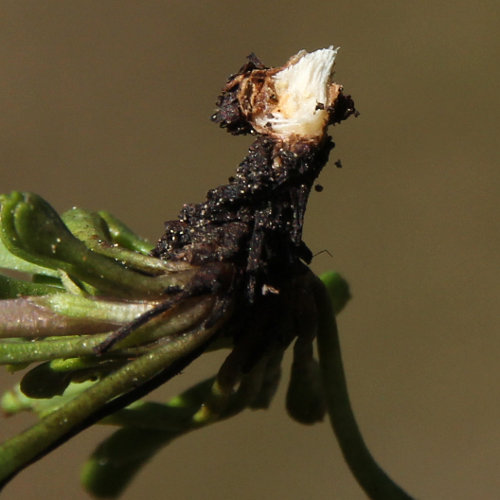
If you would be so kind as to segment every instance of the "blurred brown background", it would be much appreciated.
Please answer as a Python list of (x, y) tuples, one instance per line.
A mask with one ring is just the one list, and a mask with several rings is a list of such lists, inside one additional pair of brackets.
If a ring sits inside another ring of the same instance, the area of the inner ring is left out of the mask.
[[(304, 236), (314, 253), (326, 250), (315, 258), (313, 268), (319, 272), (336, 268), (350, 280), (354, 298), (339, 320), (348, 382), (358, 420), (371, 450), (390, 475), (419, 499), (499, 499), (500, 495), (498, 464), (500, 457), (499, 338), (495, 323), (498, 311), (498, 227), (496, 213), (499, 182), (498, 147), (499, 6), (496, 0), (426, 2), (392, 1), (269, 2), (189, 1), (4, 1), (0, 3), (0, 191), (29, 190), (41, 194), (60, 211), (76, 205), (93, 209), (106, 208), (152, 240), (161, 235), (163, 220), (174, 217), (183, 202), (201, 200), (208, 188), (224, 183), (246, 151), (250, 138), (233, 138), (209, 122), (215, 99), (228, 74), (237, 70), (252, 50), (270, 65), (279, 65), (298, 50), (340, 45), (336, 76), (355, 99), (362, 116), (331, 130), (338, 145), (320, 180), (325, 190), (312, 196)], [(123, 499), (360, 499), (365, 498), (347, 470), (327, 423), (306, 428), (290, 421), (283, 408), (284, 383), (270, 411), (251, 413), (181, 439), (162, 452), (136, 479)], [(78, 467), (108, 429), (90, 429), (18, 476), (4, 492), (4, 497), (25, 499), (88, 498), (78, 485)], [(196, 363), (157, 396), (163, 398), (213, 372), (221, 359), (217, 357)], [(0, 434), (2, 440), (30, 423), (30, 417), (2, 420)], [(2, 372), (1, 387), (8, 387), (15, 378)], [(345, 168), (337, 170), (332, 162), (340, 157)]]

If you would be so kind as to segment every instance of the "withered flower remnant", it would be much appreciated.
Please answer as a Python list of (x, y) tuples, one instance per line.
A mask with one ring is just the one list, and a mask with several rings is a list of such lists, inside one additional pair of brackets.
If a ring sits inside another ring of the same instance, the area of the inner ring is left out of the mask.
[(252, 54), (246, 65), (241, 68), (240, 72), (230, 78), (218, 103), (220, 108), (213, 118), (234, 133), (245, 133), (251, 130), (258, 133), (271, 136), (284, 142), (292, 143), (297, 140), (320, 141), (325, 134), (328, 124), (341, 121), (354, 111), (352, 100), (342, 97), (342, 86), (332, 81), (335, 59), (338, 49), (331, 47), (309, 53), (302, 49), (283, 66), (274, 68), (266, 68), (257, 57)]
[(337, 50), (330, 47), (310, 53), (301, 50), (282, 67), (267, 69), (256, 56), (252, 55), (238, 73), (230, 78), (217, 102), (218, 108), (212, 119), (233, 134), (254, 132), (257, 136), (247, 155), (227, 184), (208, 191), (205, 203), (184, 205), (178, 220), (167, 221), (165, 233), (154, 251), (155, 255), (167, 260), (181, 260), (197, 265), (231, 263), (230, 278), (232, 289), (246, 288), (246, 298), (253, 303), (268, 290), (281, 290), (281, 280), (301, 261), (309, 263), (313, 255), (302, 240), (302, 229), (307, 200), (314, 181), (326, 163), (333, 144), (326, 131), (329, 124), (342, 121), (355, 112), (353, 101), (342, 93), (342, 87), (331, 80)]

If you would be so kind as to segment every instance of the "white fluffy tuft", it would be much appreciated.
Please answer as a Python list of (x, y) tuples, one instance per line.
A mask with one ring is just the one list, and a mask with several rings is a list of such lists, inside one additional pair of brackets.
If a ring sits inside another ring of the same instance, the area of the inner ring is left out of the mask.
[(323, 109), (318, 109), (318, 104), (326, 107), (328, 103), (328, 91), (336, 55), (338, 50), (331, 47), (309, 53), (302, 51), (292, 57), (284, 69), (277, 73), (273, 77), (278, 103), (270, 115), (257, 117), (257, 125), (271, 127), (276, 134), (285, 137), (296, 135), (315, 137), (323, 135), (328, 117), (327, 111)]

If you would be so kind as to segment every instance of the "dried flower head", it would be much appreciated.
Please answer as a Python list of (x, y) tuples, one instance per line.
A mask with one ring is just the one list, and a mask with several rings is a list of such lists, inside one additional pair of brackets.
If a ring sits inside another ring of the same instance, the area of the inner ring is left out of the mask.
[(275, 99), (269, 99), (267, 107), (254, 116), (254, 127), (260, 132), (267, 128), (283, 139), (287, 139), (293, 136), (300, 136), (304, 138), (321, 138), (325, 132), (329, 117), (328, 108), (333, 105), (339, 94), (340, 86), (331, 82), (335, 58), (338, 49), (332, 47), (309, 53), (301, 51), (290, 59), (285, 66), (276, 73), (268, 78), (267, 92), (273, 92)]
[[(292, 56), (284, 66), (275, 68), (267, 68), (253, 55), (249, 57), (249, 62), (243, 66), (238, 74), (231, 77), (218, 104), (225, 111), (215, 114), (213, 118), (234, 133), (245, 133), (250, 129), (260, 134), (272, 137), (281, 142), (292, 144), (298, 141), (306, 141), (319, 142), (325, 135), (328, 124), (340, 121), (353, 112), (352, 102), (348, 103), (342, 99), (342, 86), (332, 81), (335, 60), (338, 50), (331, 47), (309, 53), (303, 50)], [(343, 114), (339, 114), (338, 104), (339, 98), (343, 103), (342, 110)], [(349, 110), (347, 114), (346, 103)]]

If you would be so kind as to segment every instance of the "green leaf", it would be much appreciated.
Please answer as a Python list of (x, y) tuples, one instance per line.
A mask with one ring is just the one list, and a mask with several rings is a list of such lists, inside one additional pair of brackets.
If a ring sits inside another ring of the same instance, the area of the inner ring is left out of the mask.
[(108, 214), (103, 212), (107, 219), (113, 223), (112, 229), (108, 228), (107, 221), (98, 212), (91, 212), (77, 208), (73, 208), (62, 215), (63, 220), (71, 231), (77, 238), (85, 243), (87, 247), (97, 253), (111, 258), (129, 268), (154, 275), (165, 273), (169, 268), (166, 262), (160, 259), (149, 256), (147, 252), (142, 252), (146, 248), (151, 249), (151, 246), (133, 234), (131, 230)]
[(55, 293), (62, 291), (60, 287), (53, 286), (40, 283), (34, 283), (6, 276), (0, 274), (0, 299), (16, 298), (21, 296), (34, 295), (43, 295)]
[(140, 469), (159, 451), (172, 440), (194, 429), (200, 427), (193, 423), (192, 417), (208, 397), (215, 378), (210, 378), (194, 386), (165, 404), (151, 403), (141, 403), (134, 408), (121, 410), (105, 419), (106, 423), (123, 424), (129, 425), (115, 432), (99, 445), (82, 468), (81, 479), (83, 486), (93, 495), (99, 497), (113, 498), (118, 496), (127, 486)]
[(30, 398), (43, 399), (47, 399), (57, 395), (62, 395), (71, 381), (71, 374), (54, 372), (50, 367), (50, 363), (42, 363), (25, 374), (20, 383), (21, 392)]
[(116, 498), (127, 486), (143, 465), (172, 439), (177, 434), (166, 431), (151, 430), (128, 427), (117, 431), (109, 438), (99, 445), (90, 458), (83, 466), (81, 474), (81, 481), (85, 488), (94, 496), (104, 498)]
[(343, 309), (352, 296), (351, 295), (348, 282), (337, 272), (330, 271), (321, 275), (320, 278), (328, 291), (333, 307), (335, 314), (338, 315)]
[(20, 388), (20, 383), (13, 388), (2, 395), (0, 402), (0, 407), (5, 414), (12, 415), (24, 411), (34, 411), (40, 418), (48, 414), (60, 407), (73, 398), (96, 383), (88, 381), (80, 383), (71, 383), (61, 396), (55, 396), (48, 399), (30, 398), (23, 393)]
[(99, 215), (104, 219), (107, 224), (112, 240), (119, 245), (130, 250), (148, 255), (154, 247), (150, 242), (134, 233), (129, 227), (107, 211), (98, 211)]

